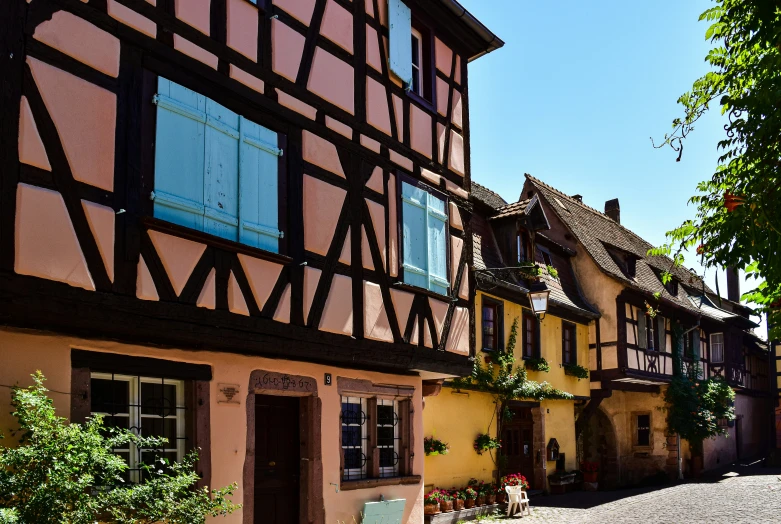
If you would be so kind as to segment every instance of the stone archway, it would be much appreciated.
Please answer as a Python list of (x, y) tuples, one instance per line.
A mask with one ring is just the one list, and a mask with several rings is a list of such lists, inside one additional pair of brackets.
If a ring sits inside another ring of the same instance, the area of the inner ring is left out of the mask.
[(589, 420), (580, 437), (582, 454), (582, 459), (599, 463), (600, 467), (598, 478), (600, 489), (613, 489), (618, 486), (620, 480), (617, 442), (615, 429), (610, 419), (602, 409), (598, 409)]

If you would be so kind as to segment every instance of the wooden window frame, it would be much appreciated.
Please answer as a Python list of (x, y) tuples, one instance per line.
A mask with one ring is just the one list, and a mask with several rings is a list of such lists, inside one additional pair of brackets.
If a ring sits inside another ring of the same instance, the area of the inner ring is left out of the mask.
[[(631, 413), (632, 421), (632, 434), (633, 450), (638, 451), (649, 451), (653, 449), (653, 416), (651, 411), (639, 411)], [(648, 416), (648, 444), (641, 444), (639, 438), (639, 433), (640, 429), (639, 420), (639, 416)]]
[[(503, 302), (491, 299), (483, 296), (481, 304), (481, 323), (480, 321), (482, 351), (490, 353), (504, 350), (504, 325), (503, 318), (504, 314), (503, 307)], [(493, 308), (494, 312), (494, 348), (487, 348), (485, 344), (484, 317), (483, 307)]]
[[(455, 291), (453, 287), (451, 260), (450, 221), (450, 208), (448, 195), (400, 171), (396, 171), (396, 197), (398, 252), (398, 282), (415, 290), (422, 290), (430, 296), (441, 300), (443, 297), (453, 299)], [(445, 235), (446, 239), (445, 246), (446, 273), (448, 281), (448, 294), (441, 294), (432, 290), (407, 283), (405, 279), (404, 258), (404, 234), (403, 230), (404, 218), (403, 207), (402, 183), (406, 183), (424, 191), (444, 201), (447, 218), (445, 222)]]
[[(726, 355), (725, 352), (726, 343), (725, 342), (726, 338), (724, 332), (715, 332), (708, 335), (709, 362), (713, 364), (724, 364)], [(713, 349), (714, 345), (713, 338), (716, 335), (721, 335), (722, 339), (721, 344), (721, 359), (717, 361), (713, 359)]]
[[(578, 365), (577, 350), (577, 325), (573, 323), (562, 320), (562, 365)], [(566, 359), (565, 345), (566, 343), (565, 333), (570, 332), (570, 360)]]
[(91, 414), (91, 379), (93, 373), (97, 373), (169, 379), (182, 382), (184, 389), (184, 405), (186, 410), (184, 419), (185, 453), (199, 448), (199, 459), (195, 468), (201, 479), (198, 483), (198, 487), (210, 485), (211, 476), (210, 401), (210, 389), (212, 377), (211, 366), (159, 359), (77, 349), (71, 349), (71, 421), (83, 423)]
[[(206, 244), (215, 245), (234, 243), (244, 247), (243, 251), (263, 258), (278, 256), (287, 256), (290, 252), (290, 221), (288, 217), (288, 201), (291, 201), (288, 164), (295, 160), (288, 153), (288, 135), (291, 131), (277, 118), (272, 118), (264, 113), (245, 110), (249, 104), (244, 101), (237, 101), (237, 96), (227, 90), (210, 88), (191, 76), (186, 76), (175, 70), (167, 71), (165, 75), (160, 75), (146, 68), (143, 72), (140, 116), (141, 122), (141, 181), (139, 186), (140, 213), (144, 221), (164, 226), (171, 226), (171, 229), (182, 228), (191, 232), (190, 237)], [(277, 174), (278, 230), (284, 234), (278, 241), (278, 251), (274, 252), (221, 237), (205, 232), (156, 218), (154, 214), (154, 204), (152, 196), (155, 189), (155, 151), (157, 140), (157, 106), (151, 103), (152, 98), (157, 92), (159, 75), (208, 98), (232, 111), (277, 134), (278, 138), (278, 147), (283, 153), (278, 157)]]
[[(522, 359), (526, 360), (534, 358), (539, 358), (541, 354), (540, 339), (541, 332), (539, 319), (534, 315), (532, 311), (524, 308), (522, 311), (522, 345)], [(529, 355), (527, 353), (528, 342), (527, 335), (527, 326), (526, 328), (527, 319), (531, 319), (534, 324), (534, 338), (532, 350), (533, 354)]]
[(413, 90), (411, 85), (406, 92), (408, 97), (424, 107), (432, 113), (436, 113), (436, 74), (435, 45), (435, 34), (432, 26), (425, 22), (413, 11), (411, 21), (413, 31), (415, 31), (421, 36), (420, 41), (421, 47), (418, 54), (422, 57), (422, 63), (419, 69), (420, 75), (420, 86), (422, 93), (418, 93)]
[[(340, 421), (338, 442), (340, 458), (339, 472), (340, 489), (346, 491), (384, 486), (418, 484), (423, 477), (413, 474), (414, 440), (413, 416), (414, 418), (413, 400), (414, 388), (401, 386), (379, 385), (366, 380), (337, 377), (337, 391), (340, 396), (340, 413), (341, 411), (341, 398), (348, 397), (365, 399), (367, 422), (366, 478), (355, 480), (344, 480), (344, 454), (342, 450), (342, 434)], [(395, 476), (382, 476), (380, 461), (380, 449), (377, 443), (377, 405), (382, 401), (393, 401), (397, 407), (398, 425), (396, 429), (398, 436), (398, 453), (399, 459)]]

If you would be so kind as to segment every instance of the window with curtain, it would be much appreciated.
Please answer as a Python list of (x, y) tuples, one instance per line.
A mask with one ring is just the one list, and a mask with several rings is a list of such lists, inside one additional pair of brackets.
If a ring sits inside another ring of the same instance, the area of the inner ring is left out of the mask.
[(712, 333), (710, 336), (710, 357), (711, 363), (724, 363), (724, 333)]
[(203, 95), (161, 77), (158, 81), (158, 91), (153, 100), (157, 107), (155, 152), (154, 216), (173, 223), (272, 252), (279, 252), (279, 239), (283, 236), (279, 223), (279, 159), (283, 155), (277, 134), (228, 109)]
[(522, 354), (524, 358), (534, 358), (539, 356), (539, 321), (535, 315), (530, 311), (524, 310), (522, 314), (523, 331), (522, 335), (523, 350)]
[(448, 266), (447, 260), (448, 230), (447, 200), (437, 192), (422, 185), (413, 185), (406, 182), (401, 182), (402, 253), (403, 281), (407, 284), (427, 289), (446, 296), (449, 291)]
[(576, 326), (566, 321), (562, 321), (562, 363), (565, 365), (577, 364), (576, 332)]
[(484, 351), (491, 351), (503, 349), (503, 306), (499, 303), (483, 298), (482, 311), (482, 346)]

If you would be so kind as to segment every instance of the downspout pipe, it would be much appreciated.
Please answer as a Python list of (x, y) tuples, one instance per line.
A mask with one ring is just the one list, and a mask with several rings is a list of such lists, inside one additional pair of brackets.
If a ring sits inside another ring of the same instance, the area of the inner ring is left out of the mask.
[(504, 46), (504, 42), (492, 32), (463, 7), (457, 0), (438, 0), (459, 18), (485, 42), (487, 49), (476, 55), (471, 57), (467, 60), (471, 62), (491, 52)]

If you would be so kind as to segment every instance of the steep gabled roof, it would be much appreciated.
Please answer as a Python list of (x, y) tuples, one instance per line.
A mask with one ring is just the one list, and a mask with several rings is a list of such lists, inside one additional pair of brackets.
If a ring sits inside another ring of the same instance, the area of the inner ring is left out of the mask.
[[(661, 293), (662, 299), (695, 313), (699, 312), (720, 322), (737, 316), (716, 307), (708, 300), (701, 309), (699, 296), (716, 294), (696, 275), (685, 268), (673, 266), (671, 258), (656, 256), (647, 256), (648, 251), (654, 246), (604, 214), (527, 174), (527, 179), (576, 238), (600, 268), (610, 276), (642, 291), (652, 294)], [(610, 252), (622, 251), (636, 259), (635, 276), (631, 277), (620, 266)], [(669, 271), (680, 284), (676, 295), (671, 295), (660, 280), (661, 271)]]
[(471, 191), (471, 197), (491, 208), (496, 209), (502, 208), (508, 204), (502, 197), (493, 191), (473, 181)]

